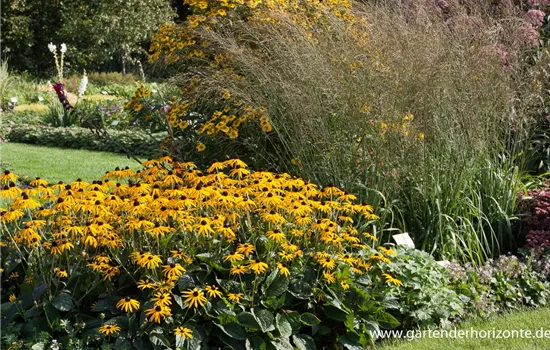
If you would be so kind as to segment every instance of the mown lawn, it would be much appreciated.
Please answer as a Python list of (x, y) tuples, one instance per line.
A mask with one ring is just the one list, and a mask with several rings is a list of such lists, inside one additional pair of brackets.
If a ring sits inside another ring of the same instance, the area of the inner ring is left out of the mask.
[(60, 181), (69, 182), (74, 181), (79, 178), (85, 181), (92, 181), (100, 178), (106, 171), (111, 170), (118, 166), (123, 167), (129, 166), (134, 169), (140, 169), (141, 167), (135, 160), (129, 159), (124, 155), (113, 153), (82, 150), (55, 148), (7, 142), (0, 146), (1, 158), (0, 156), (2, 172), (7, 169), (17, 174), (22, 177), (26, 176), (32, 179), (36, 177), (40, 177), (52, 183)]
[[(484, 330), (498, 333), (499, 330), (517, 331), (516, 335), (520, 336), (520, 330), (531, 330), (533, 336), (542, 335), (546, 334), (547, 337), (526, 339), (513, 338), (503, 339), (488, 338), (482, 339), (455, 339), (449, 338), (441, 339), (427, 338), (410, 341), (405, 340), (388, 342), (375, 348), (378, 350), (439, 350), (443, 349), (454, 350), (470, 349), (475, 350), (482, 349), (486, 350), (503, 349), (519, 349), (523, 350), (540, 349), (550, 349), (550, 308), (540, 308), (542, 309), (517, 311), (505, 314), (485, 320), (478, 319), (461, 324), (457, 329), (462, 330), (469, 330), (472, 328), (477, 331)], [(541, 333), (541, 327), (545, 333)]]

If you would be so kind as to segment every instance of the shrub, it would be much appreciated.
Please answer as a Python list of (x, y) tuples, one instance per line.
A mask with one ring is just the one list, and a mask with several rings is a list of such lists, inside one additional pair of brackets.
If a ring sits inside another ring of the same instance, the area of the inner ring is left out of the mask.
[(464, 266), (454, 262), (447, 266), (451, 273), (450, 281), (456, 292), (468, 298), (464, 308), (471, 314), (483, 316), (509, 309), (516, 309), (522, 306), (539, 307), (547, 305), (550, 299), (550, 285), (542, 274), (532, 267), (521, 261), (515, 256), (504, 255), (495, 260), (489, 260), (482, 266), (475, 268), (468, 264)]
[(47, 331), (64, 346), (114, 344), (115, 348), (141, 347), (146, 348), (225, 346), (236, 348), (272, 346), (281, 348), (327, 346), (365, 347), (371, 340), (368, 330), (398, 326), (397, 320), (385, 311), (388, 300), (383, 294), (387, 283), (402, 284), (399, 280), (384, 281), (379, 278), (387, 269), (396, 252), (385, 247), (371, 248), (377, 240), (369, 231), (372, 221), (377, 219), (371, 205), (358, 203), (354, 196), (335, 187), (318, 188), (302, 179), (266, 171), (252, 172), (238, 159), (214, 163), (203, 173), (190, 162), (180, 163), (164, 158), (144, 162), (144, 170), (119, 169), (106, 173), (101, 181), (49, 185), (38, 177), (26, 189), (11, 185), (18, 177), (7, 171), (0, 176), (4, 187), (1, 194), (8, 208), (2, 210), (2, 297), (4, 322), (25, 323), (21, 333), (30, 334)]
[(149, 135), (143, 131), (131, 130), (118, 131), (116, 130), (109, 130), (107, 135), (99, 134), (90, 130), (76, 127), (72, 128), (59, 128), (41, 125), (14, 125), (6, 136), (9, 141), (15, 142), (57, 147), (81, 149), (133, 154), (143, 156), (153, 156), (158, 155), (161, 151), (162, 140), (166, 137), (166, 134), (158, 133)]
[(539, 250), (543, 253), (550, 248), (550, 188), (543, 189), (539, 189), (528, 191), (529, 196), (522, 204), (526, 211), (523, 221), (526, 233), (525, 242), (525, 248), (535, 250)]
[(387, 270), (389, 274), (396, 276), (405, 284), (400, 288), (392, 288), (388, 295), (396, 297), (397, 310), (394, 314), (401, 322), (401, 327), (405, 329), (436, 327), (445, 327), (450, 325), (452, 321), (457, 320), (463, 316), (464, 301), (455, 292), (449, 282), (450, 274), (444, 267), (438, 264), (430, 254), (417, 250), (407, 250), (397, 249), (398, 254), (392, 261)]
[(93, 72), (88, 74), (89, 80), (93, 83), (102, 86), (114, 84), (118, 84), (122, 85), (129, 84), (133, 84), (138, 80), (131, 74), (125, 74), (118, 72), (103, 72), (99, 73), (97, 72)]

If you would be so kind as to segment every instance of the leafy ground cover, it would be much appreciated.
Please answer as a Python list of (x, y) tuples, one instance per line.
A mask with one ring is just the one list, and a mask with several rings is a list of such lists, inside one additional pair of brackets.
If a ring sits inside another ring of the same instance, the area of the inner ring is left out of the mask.
[[(484, 339), (455, 339), (447, 338), (443, 339), (425, 338), (420, 340), (408, 341), (394, 341), (388, 342), (376, 348), (382, 350), (437, 350), (450, 348), (457, 349), (482, 349), (486, 350), (523, 349), (547, 349), (550, 343), (550, 337), (545, 338), (529, 339), (496, 339), (492, 338)], [(545, 331), (549, 331), (550, 308), (543, 308), (539, 309), (530, 309), (512, 313), (508, 313), (488, 319), (477, 319), (463, 324), (456, 329), (465, 330), (472, 328), (476, 330), (486, 330), (490, 331), (494, 329), (499, 330), (531, 330), (535, 336), (537, 331), (544, 327)]]
[(32, 179), (36, 177), (40, 177), (51, 183), (61, 181), (70, 182), (80, 178), (86, 181), (91, 181), (101, 177), (105, 172), (118, 166), (124, 167), (128, 166), (134, 169), (138, 169), (140, 165), (134, 160), (119, 154), (104, 152), (96, 152), (84, 150), (73, 150), (38, 146), (14, 143), (6, 143), (1, 145), (2, 159), (1, 166), (2, 170), (8, 169), (16, 172), (22, 176), (26, 176)]

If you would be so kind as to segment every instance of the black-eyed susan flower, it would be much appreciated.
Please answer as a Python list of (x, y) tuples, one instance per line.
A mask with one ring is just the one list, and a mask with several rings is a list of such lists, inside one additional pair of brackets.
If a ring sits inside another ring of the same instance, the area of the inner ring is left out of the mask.
[(229, 261), (232, 263), (244, 260), (244, 255), (237, 252), (233, 252), (225, 256), (223, 260), (225, 261)]
[(203, 307), (207, 300), (205, 296), (204, 295), (203, 291), (195, 288), (195, 289), (183, 292), (183, 294), (186, 299), (185, 298), (185, 303), (189, 304), (191, 308), (192, 307), (196, 308), (200, 307), (198, 306)]
[(255, 251), (255, 247), (252, 244), (248, 243), (242, 243), (244, 244), (239, 244), (236, 250), (237, 253), (240, 253), (247, 257)]
[(66, 269), (60, 268), (55, 268), (55, 273), (57, 277), (62, 278), (68, 278), (68, 273)]
[(9, 297), (9, 301), (11, 302), (15, 302), (17, 300), (17, 296), (16, 298), (15, 294), (10, 294)]
[(242, 293), (228, 293), (228, 300), (234, 302), (239, 303), (244, 296)]
[(180, 337), (184, 340), (187, 339), (191, 339), (193, 338), (192, 331), (191, 329), (183, 327), (176, 327), (178, 328), (174, 329), (174, 333), (175, 335)]
[(332, 270), (335, 268), (336, 264), (335, 265), (335, 260), (329, 257), (324, 257), (326, 258), (319, 259), (318, 262), (322, 267), (327, 269)]
[(176, 279), (182, 275), (186, 270), (180, 264), (176, 263), (170, 263), (172, 264), (164, 265), (163, 268), (163, 272), (168, 279), (173, 280), (171, 279)]
[(152, 322), (160, 323), (167, 317), (172, 315), (171, 312), (170, 308), (166, 306), (155, 305), (153, 308), (145, 310), (145, 314), (148, 318), (149, 321)]
[(341, 287), (345, 290), (347, 290), (351, 287), (350, 286), (346, 281), (341, 281), (340, 283)]
[(230, 274), (233, 275), (240, 275), (245, 274), (248, 270), (249, 269), (245, 266), (241, 265), (237, 266), (233, 266), (230, 270)]
[(223, 295), (218, 286), (213, 286), (207, 285), (205, 288), (207, 295), (212, 298), (217, 298), (215, 297), (221, 298), (222, 296)]
[(148, 269), (153, 269), (158, 267), (158, 265), (162, 263), (162, 260), (160, 256), (149, 253), (144, 253), (141, 257), (137, 262), (141, 267), (144, 267)]
[(386, 280), (386, 284), (393, 284), (397, 286), (403, 286), (403, 282), (402, 282), (396, 278), (390, 275), (390, 274), (385, 273), (381, 275), (384, 276)]
[(122, 299), (120, 299), (116, 306), (118, 308), (128, 313), (130, 313), (134, 311), (139, 309), (140, 305), (140, 303), (136, 300), (128, 296)]
[(104, 325), (99, 328), (99, 332), (103, 334), (108, 335), (115, 334), (119, 332), (121, 328), (116, 324), (106, 324), (108, 325)]
[(206, 145), (203, 143), (198, 143), (196, 147), (196, 150), (199, 152), (201, 152), (205, 150), (206, 149)]
[(152, 299), (155, 303), (155, 305), (166, 306), (172, 305), (171, 296), (169, 293), (157, 292)]
[(323, 271), (323, 276), (327, 282), (327, 283), (331, 284), (336, 282), (336, 278), (334, 274), (329, 271)]
[(256, 274), (260, 274), (266, 272), (269, 266), (268, 265), (268, 264), (259, 260), (253, 260), (249, 262), (248, 267), (251, 270)]
[(290, 276), (290, 272), (286, 264), (282, 263), (277, 263), (277, 266), (279, 269), (280, 274), (286, 277)]

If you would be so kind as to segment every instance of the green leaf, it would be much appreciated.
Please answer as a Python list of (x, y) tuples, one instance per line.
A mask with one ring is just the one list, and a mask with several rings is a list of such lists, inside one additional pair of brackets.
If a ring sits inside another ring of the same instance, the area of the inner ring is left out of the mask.
[(275, 319), (273, 315), (269, 310), (263, 309), (258, 311), (257, 312), (253, 310), (253, 313), (256, 320), (260, 326), (263, 333), (270, 331), (275, 330), (275, 328), (274, 323)]
[(256, 318), (252, 313), (247, 312), (243, 312), (239, 314), (238, 313), (237, 318), (238, 320), (243, 327), (248, 328), (254, 330), (258, 330), (262, 329)]
[(339, 343), (343, 345), (345, 349), (354, 350), (362, 350), (365, 348), (361, 345), (360, 341), (360, 337), (358, 335), (351, 333), (347, 333), (347, 334), (339, 338)]
[(31, 350), (44, 350), (45, 348), (45, 343), (41, 342), (34, 344), (31, 348)]
[(308, 335), (302, 334), (297, 334), (299, 335), (294, 335), (292, 338), (294, 343), (298, 349), (303, 350), (316, 350), (316, 346), (314, 341), (313, 338)]
[(395, 317), (390, 314), (386, 312), (380, 312), (376, 317), (377, 322), (379, 323), (381, 327), (388, 328), (394, 328), (399, 327), (400, 323)]
[(322, 308), (327, 316), (328, 317), (332, 319), (337, 321), (344, 322), (346, 321), (346, 317), (348, 313), (345, 311), (335, 307), (331, 305), (327, 305)]
[(239, 323), (239, 321), (236, 316), (231, 315), (227, 314), (221, 314), (214, 320), (214, 324), (222, 330), (227, 335), (234, 339), (241, 340), (245, 340), (247, 336), (245, 331)]
[(320, 323), (321, 322), (314, 314), (310, 313), (305, 313), (301, 315), (300, 319), (303, 324), (310, 326), (316, 325)]
[(254, 335), (246, 340), (246, 349), (249, 350), (265, 350), (267, 349), (267, 345), (264, 340), (260, 337), (256, 335)]
[(72, 309), (73, 305), (73, 300), (71, 296), (69, 294), (65, 293), (60, 293), (60, 294), (56, 296), (52, 302), (52, 303), (58, 310), (63, 311), (69, 311)]
[(178, 279), (178, 288), (182, 291), (195, 287), (195, 283), (193, 279), (190, 275), (184, 274)]
[(312, 286), (308, 283), (298, 279), (294, 279), (291, 284), (289, 290), (290, 293), (295, 297), (301, 299), (308, 299), (312, 296), (313, 290)]
[(98, 301), (92, 310), (92, 311), (97, 312), (101, 312), (108, 311), (113, 314), (117, 313), (118, 311), (116, 307), (116, 302), (114, 298), (110, 297), (108, 298), (102, 299)]
[(292, 327), (288, 319), (288, 316), (283, 314), (277, 314), (276, 317), (276, 326), (282, 338), (287, 338), (291, 336), (292, 334)]
[(268, 298), (271, 297), (277, 297), (281, 295), (287, 291), (289, 286), (289, 279), (279, 273), (278, 269), (275, 269), (267, 278), (264, 285), (262, 287), (263, 294)]
[(277, 350), (294, 350), (294, 346), (292, 345), (288, 339), (282, 338), (278, 338), (280, 339), (270, 340), (271, 345)]

